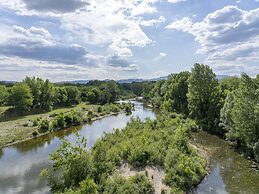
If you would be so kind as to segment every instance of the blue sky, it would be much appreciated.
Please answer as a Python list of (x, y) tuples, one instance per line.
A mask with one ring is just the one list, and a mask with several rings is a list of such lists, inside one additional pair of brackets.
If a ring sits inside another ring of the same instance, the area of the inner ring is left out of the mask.
[(217, 74), (236, 75), (245, 72), (252, 76), (259, 74), (259, 0), (253, 0), (138, 0), (15, 0), (0, 0), (0, 80), (21, 80), (26, 76), (37, 76), (55, 81), (83, 79), (104, 79), (149, 78), (156, 77), (191, 69), (195, 62), (209, 64)]

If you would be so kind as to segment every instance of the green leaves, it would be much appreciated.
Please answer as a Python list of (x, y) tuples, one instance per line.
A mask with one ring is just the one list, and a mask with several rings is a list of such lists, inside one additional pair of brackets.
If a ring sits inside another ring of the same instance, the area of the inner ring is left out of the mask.
[(12, 88), (10, 92), (9, 100), (9, 104), (14, 107), (15, 110), (22, 112), (26, 112), (30, 110), (33, 103), (33, 99), (30, 88), (29, 88), (27, 84), (23, 83), (16, 83)]
[(190, 112), (190, 116), (198, 121), (200, 126), (205, 129), (218, 133), (222, 133), (219, 128), (218, 125), (220, 110), (221, 106), (220, 101), (220, 94), (219, 85), (215, 75), (210, 67), (206, 65), (200, 64), (195, 64), (190, 76), (188, 80), (188, 95), (187, 93), (188, 101), (188, 107)]
[[(53, 162), (53, 167), (49, 170), (45, 171), (44, 174), (47, 177), (49, 185), (54, 192), (60, 191), (63, 192), (67, 188), (71, 188), (78, 187), (81, 181), (86, 180), (87, 181), (86, 177), (90, 177), (92, 173), (93, 168), (92, 161), (89, 154), (86, 150), (87, 141), (84, 137), (80, 138), (78, 134), (77, 135), (76, 145), (72, 145), (71, 143), (64, 139), (60, 146), (55, 152), (50, 155), (50, 158)], [(82, 183), (83, 185), (88, 183)], [(89, 179), (88, 182), (89, 184)]]

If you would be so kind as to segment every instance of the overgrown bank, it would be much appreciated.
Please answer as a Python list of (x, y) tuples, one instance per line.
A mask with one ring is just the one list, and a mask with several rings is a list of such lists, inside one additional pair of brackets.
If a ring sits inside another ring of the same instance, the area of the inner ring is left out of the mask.
[(77, 106), (56, 109), (52, 111), (40, 114), (36, 114), (24, 116), (21, 116), (16, 119), (3, 122), (0, 122), (0, 148), (14, 143), (36, 137), (40, 135), (48, 133), (57, 130), (63, 129), (68, 127), (80, 125), (85, 122), (90, 122), (108, 115), (113, 114), (117, 114), (122, 111), (129, 112), (131, 111), (131, 104), (117, 104), (95, 105), (90, 105), (83, 103), (76, 105)]
[[(168, 116), (160, 116), (155, 120), (147, 120), (143, 123), (138, 119), (132, 119), (123, 130), (114, 129), (113, 133), (105, 134), (94, 146), (89, 152), (85, 150), (86, 140), (80, 138), (75, 146), (65, 140), (61, 146), (50, 156), (54, 163), (53, 168), (42, 173), (47, 177), (49, 185), (53, 192), (60, 192), (71, 193), (75, 192), (80, 193), (145, 193), (145, 194), (154, 193), (154, 188), (146, 174), (139, 174), (127, 179), (114, 172), (124, 163), (128, 163), (131, 167), (160, 166), (164, 169), (165, 175), (163, 183), (170, 187), (173, 194), (175, 192), (180, 193), (197, 184), (205, 176), (205, 160), (198, 155), (197, 151), (192, 148), (188, 143), (191, 130), (196, 130), (197, 126), (192, 119), (183, 119), (181, 115), (171, 114)], [(93, 190), (89, 191), (90, 187)]]

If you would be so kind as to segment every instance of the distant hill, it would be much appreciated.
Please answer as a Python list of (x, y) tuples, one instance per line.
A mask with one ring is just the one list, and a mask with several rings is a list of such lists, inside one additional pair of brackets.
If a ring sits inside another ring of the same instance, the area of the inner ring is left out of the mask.
[(230, 77), (231, 77), (233, 76), (225, 75), (216, 75), (216, 78), (219, 80)]
[[(166, 80), (168, 76), (161, 76), (161, 77), (146, 79), (137, 78), (127, 79), (122, 79), (116, 81), (119, 83), (129, 83), (136, 82), (151, 81)], [(56, 82), (56, 84), (86, 84), (91, 81), (93, 80), (72, 80), (70, 81), (64, 81)], [(225, 75), (217, 75), (217, 79), (220, 80), (226, 78), (231, 77), (233, 76)], [(4, 81), (0, 81), (0, 84), (13, 84), (17, 82), (15, 81), (10, 81), (2, 80)], [(109, 81), (111, 79), (105, 79), (107, 80), (103, 80), (105, 81)]]
[[(128, 79), (124, 79), (116, 80), (116, 82), (121, 83), (129, 83), (136, 82), (151, 81), (166, 80), (167, 78), (167, 76), (162, 76), (160, 77), (148, 79), (142, 79), (136, 78)], [(65, 81), (55, 82), (58, 84), (64, 84), (68, 83), (73, 84), (85, 84), (93, 80), (73, 80), (71, 81)], [(110, 81), (110, 79), (105, 79), (107, 80), (102, 80), (105, 81)]]

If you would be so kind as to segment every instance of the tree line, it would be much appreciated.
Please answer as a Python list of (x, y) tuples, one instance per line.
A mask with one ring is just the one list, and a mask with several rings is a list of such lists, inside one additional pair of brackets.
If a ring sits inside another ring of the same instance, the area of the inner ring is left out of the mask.
[(200, 127), (204, 130), (221, 135), (230, 140), (236, 141), (238, 146), (249, 156), (254, 158), (259, 162), (259, 79), (259, 75), (254, 79), (243, 73), (240, 78), (238, 77), (230, 77), (219, 80), (217, 79), (215, 74), (209, 66), (201, 64), (195, 64), (191, 72), (182, 72), (170, 75), (167, 80), (158, 81), (149, 94), (150, 102), (156, 107), (169, 111), (180, 113), (188, 117), (195, 119)]
[(120, 84), (112, 80), (110, 81), (91, 81), (86, 84), (53, 84), (48, 80), (44, 80), (40, 78), (32, 77), (26, 77), (23, 81), (18, 83), (13, 84), (4, 84), (4, 83), (0, 85), (0, 106), (11, 106), (15, 112), (27, 112), (35, 110), (46, 111), (50, 110), (56, 107), (69, 106), (77, 104), (81, 102), (88, 102), (92, 104), (102, 104), (111, 103), (120, 98), (130, 98), (141, 95), (148, 96), (148, 90), (155, 84), (150, 82), (136, 83), (130, 83)]

